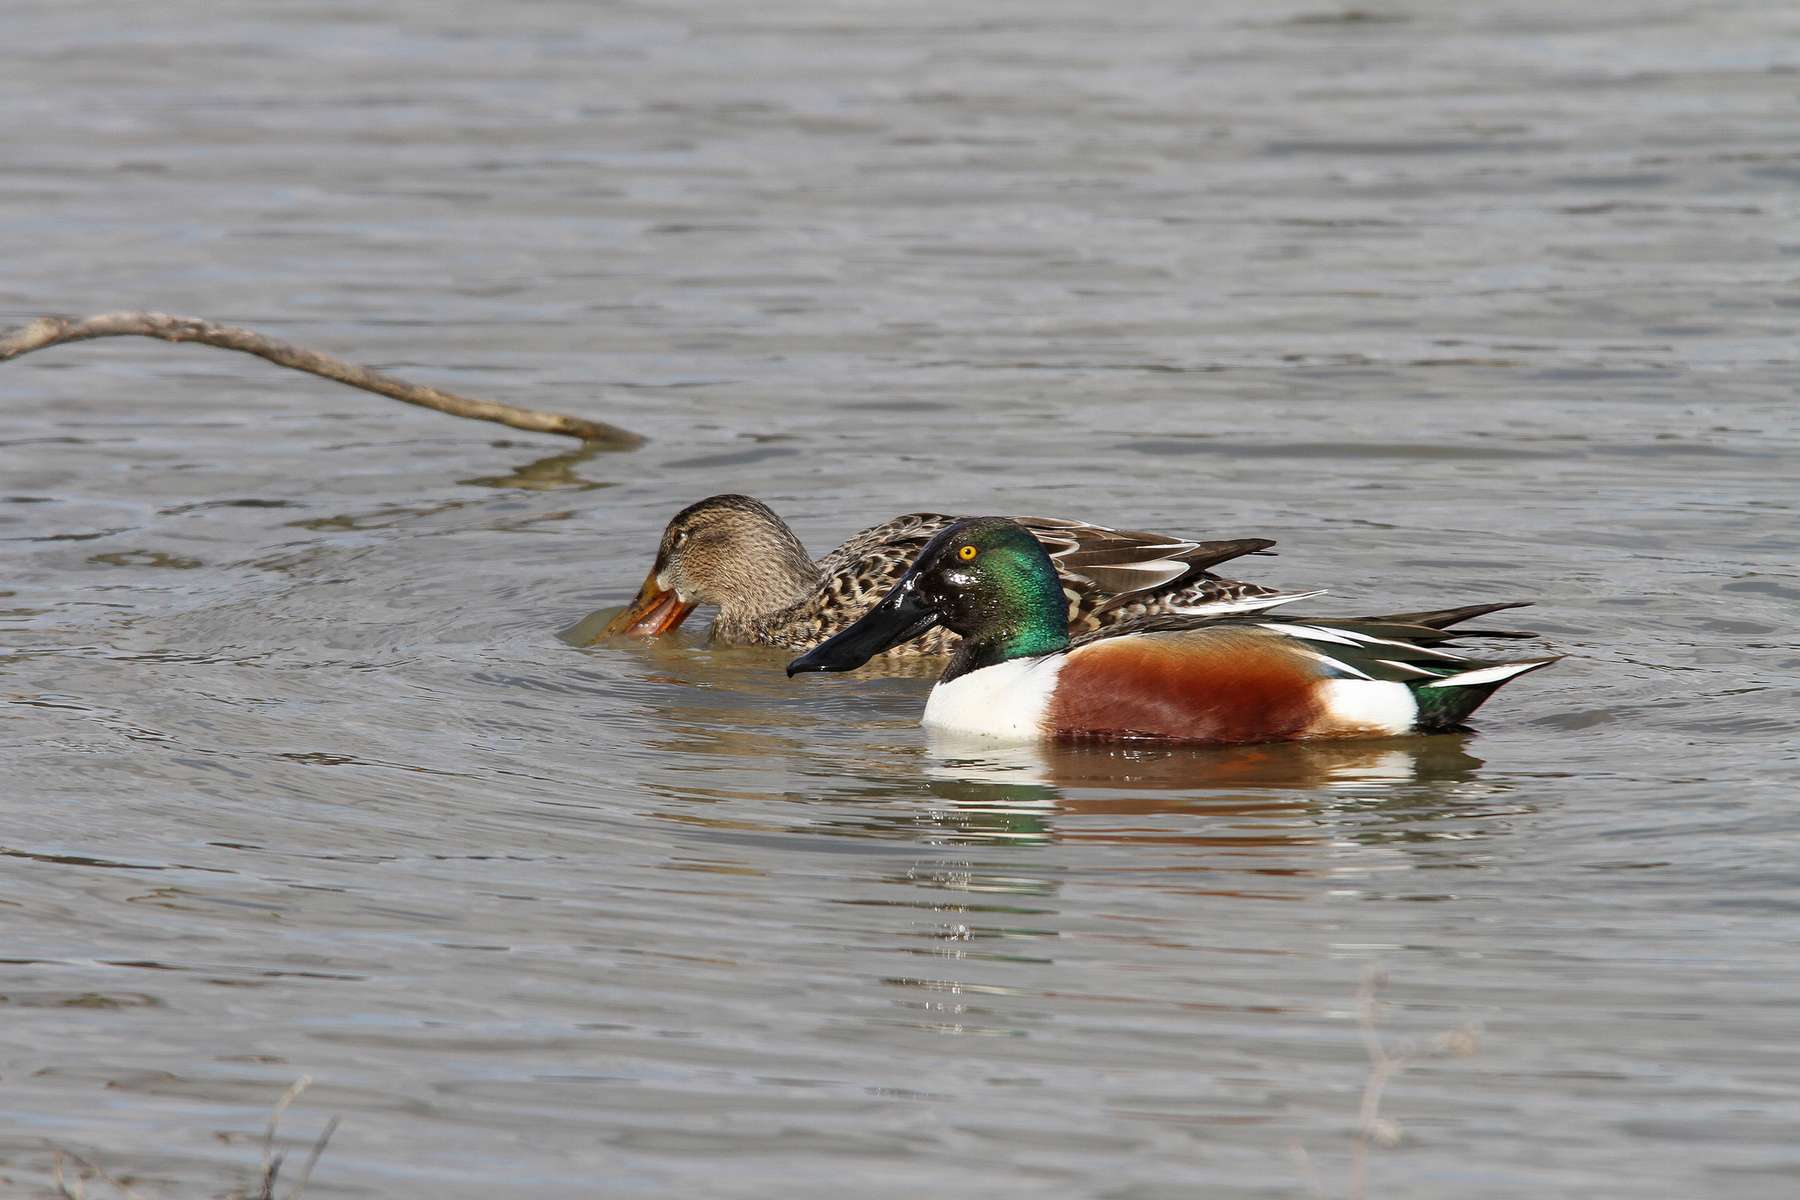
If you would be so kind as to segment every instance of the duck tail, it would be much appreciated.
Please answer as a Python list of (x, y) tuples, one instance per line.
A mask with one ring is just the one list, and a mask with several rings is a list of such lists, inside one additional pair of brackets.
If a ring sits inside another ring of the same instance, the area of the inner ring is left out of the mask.
[[(1440, 630), (1447, 630), (1466, 621), (1500, 611), (1531, 606), (1531, 602), (1516, 601), (1473, 605), (1437, 610), (1390, 614), (1365, 619), (1374, 621), (1420, 626)], [(1450, 636), (1459, 637), (1511, 638), (1529, 638), (1538, 636), (1535, 632), (1494, 629), (1458, 629)]]
[(1418, 708), (1417, 729), (1426, 732), (1439, 732), (1455, 728), (1478, 708), (1501, 686), (1513, 679), (1560, 661), (1562, 656), (1497, 663), (1471, 663), (1466, 669), (1411, 685)]
[(1188, 565), (1192, 571), (1203, 572), (1228, 561), (1248, 555), (1272, 554), (1269, 548), (1276, 544), (1274, 540), (1259, 538), (1205, 541), (1194, 544), (1192, 549), (1180, 553), (1177, 557)]

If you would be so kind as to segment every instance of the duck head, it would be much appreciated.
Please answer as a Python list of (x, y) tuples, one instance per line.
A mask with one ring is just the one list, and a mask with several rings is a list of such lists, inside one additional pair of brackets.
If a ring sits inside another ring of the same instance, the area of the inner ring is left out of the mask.
[(770, 507), (746, 495), (711, 496), (682, 510), (667, 524), (652, 566), (634, 600), (603, 629), (602, 637), (623, 633), (652, 636), (675, 630), (700, 603), (718, 604), (722, 616), (777, 611), (804, 596), (817, 583), (817, 571), (797, 537)]
[(961, 519), (934, 536), (884, 599), (858, 621), (787, 665), (787, 673), (854, 670), (876, 655), (942, 624), (963, 639), (943, 680), (1013, 658), (1046, 655), (1068, 646), (1067, 602), (1053, 564), (1036, 537), (1019, 524), (998, 516)]

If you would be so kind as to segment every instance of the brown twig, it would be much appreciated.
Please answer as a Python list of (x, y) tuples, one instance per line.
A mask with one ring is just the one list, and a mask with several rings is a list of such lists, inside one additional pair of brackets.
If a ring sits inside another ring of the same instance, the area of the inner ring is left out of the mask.
[[(1367, 1176), (1370, 1146), (1391, 1148), (1399, 1144), (1404, 1134), (1399, 1124), (1381, 1115), (1382, 1096), (1391, 1079), (1420, 1057), (1466, 1056), (1477, 1052), (1477, 1030), (1471, 1025), (1438, 1036), (1423, 1046), (1409, 1040), (1395, 1050), (1388, 1049), (1379, 1033), (1379, 996), (1387, 980), (1382, 970), (1372, 967), (1365, 971), (1357, 994), (1359, 1029), (1370, 1066), (1359, 1104), (1357, 1135), (1352, 1152), (1345, 1194), (1348, 1200), (1368, 1200)], [(1325, 1200), (1326, 1194), (1305, 1147), (1295, 1142), (1289, 1148), (1307, 1190), (1318, 1200)]]
[(460, 417), (492, 421), (521, 430), (559, 435), (625, 448), (641, 445), (643, 437), (606, 423), (475, 399), (415, 384), (314, 351), (307, 350), (240, 327), (219, 324), (198, 318), (143, 311), (123, 311), (78, 319), (48, 315), (0, 336), (0, 363), (48, 346), (112, 336), (143, 336), (176, 343), (193, 342), (248, 353), (286, 367), (304, 371), (405, 402)]
[(1405, 1059), (1390, 1054), (1383, 1045), (1377, 1028), (1379, 991), (1385, 980), (1379, 969), (1371, 968), (1364, 973), (1358, 994), (1359, 1025), (1370, 1066), (1359, 1108), (1358, 1136), (1353, 1149), (1348, 1194), (1354, 1200), (1364, 1200), (1367, 1194), (1366, 1183), (1368, 1152), (1371, 1143), (1389, 1147), (1398, 1143), (1400, 1136), (1399, 1126), (1380, 1117), (1381, 1098), (1386, 1084)]

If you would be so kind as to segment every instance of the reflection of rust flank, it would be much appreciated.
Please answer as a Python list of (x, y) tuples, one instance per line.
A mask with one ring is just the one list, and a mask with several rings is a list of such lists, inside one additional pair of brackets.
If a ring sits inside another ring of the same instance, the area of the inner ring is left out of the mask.
[(765, 878), (771, 873), (766, 870), (745, 866), (711, 862), (678, 862), (664, 864), (664, 869), (744, 877)]
[[(1249, 875), (1300, 878), (1326, 878), (1332, 875), (1334, 867), (1281, 867), (1275, 866), (1223, 865), (1215, 861), (1202, 864), (1170, 864), (1154, 866), (1109, 868), (1105, 873), (1109, 875), (1165, 875), (1170, 876), (1192, 874), (1212, 875), (1216, 874)], [(1180, 887), (1170, 884), (1160, 886), (1158, 890), (1182, 894), (1238, 894)], [(1296, 844), (1284, 843), (1279, 848), (1292, 848)]]
[[(1243, 951), (1147, 936), (1133, 936), (1122, 934), (1109, 933), (1099, 936), (1108, 943), (1144, 946), (1159, 949), (1187, 952), (1204, 952), (1210, 954), (1244, 952), (1283, 957), (1300, 957), (1296, 952), (1258, 949), (1249, 951)], [(1256, 899), (1302, 899), (1303, 897), (1262, 894), (1249, 897)]]
[(712, 966), (735, 968), (743, 966), (743, 962), (733, 959), (685, 954), (669, 951), (638, 948), (625, 948), (624, 952), (635, 956)]
[(1183, 1114), (1157, 1111), (1110, 1108), (1109, 1112), (1126, 1119), (1151, 1120), (1163, 1124), (1176, 1124), (1206, 1127), (1222, 1125), (1235, 1126), (1256, 1126), (1273, 1124), (1277, 1118), (1270, 1116), (1249, 1116), (1223, 1113)]
[[(1282, 809), (1311, 814), (1319, 802), (1266, 796), (1261, 789), (1310, 790), (1337, 783), (1368, 783), (1382, 788), (1426, 778), (1462, 778), (1482, 764), (1467, 753), (1464, 736), (1440, 734), (1370, 741), (1315, 739), (1237, 746), (1206, 746), (1095, 741), (1046, 742), (1031, 749), (1034, 771), (1021, 775), (1035, 786), (1102, 791), (1100, 798), (1077, 795), (1056, 797), (1066, 812), (1132, 812), (1130, 798), (1131, 792), (1179, 792), (1196, 816), (1209, 812), (1260, 817)], [(1381, 768), (1388, 773), (1364, 779), (1362, 773)]]
[[(1109, 814), (1136, 816), (1170, 813), (1209, 817), (1265, 817), (1277, 814), (1302, 815), (1308, 807), (1300, 802), (1257, 798), (1240, 802), (1224, 802), (1210, 798), (1164, 798), (1132, 796), (1128, 795), (1099, 798), (1062, 798), (1057, 805), (1059, 811), (1084, 814)], [(1213, 779), (1203, 781), (1210, 785)]]
[(1158, 833), (1128, 829), (1074, 832), (1064, 831), (1054, 835), (1062, 842), (1128, 843), (1135, 845), (1181, 845), (1221, 849), (1295, 847), (1321, 844), (1329, 840), (1323, 837), (1292, 836), (1250, 837), (1221, 837), (1201, 835)]
[[(1330, 747), (1337, 753), (1321, 760), (1320, 746), (1291, 742), (1279, 744), (1286, 754), (1278, 756), (1254, 753), (1251, 747), (1192, 748), (1185, 754), (1127, 768), (1122, 779), (1104, 774), (1105, 764), (1068, 757), (1066, 752), (1078, 748), (1072, 745), (1056, 746), (1064, 755), (1049, 754), (1050, 782), (1061, 787), (1115, 787), (1119, 786), (1189, 788), (1198, 782), (1209, 788), (1270, 788), (1315, 787), (1334, 779), (1342, 769), (1369, 761), (1380, 752), (1358, 747), (1348, 759), (1343, 744)], [(1187, 799), (1189, 805), (1225, 814), (1252, 814), (1275, 809), (1304, 807), (1294, 802), (1245, 797), (1239, 802), (1227, 802), (1227, 798), (1210, 796), (1201, 800)]]
[[(1170, 895), (1226, 898), (1262, 901), (1316, 901), (1316, 895), (1308, 892), (1281, 893), (1228, 888), (1215, 888), (1164, 886), (1154, 890)], [(1249, 869), (1232, 873), (1284, 878), (1323, 879), (1332, 877), (1330, 871), (1319, 869)]]
[(654, 812), (653, 817), (681, 824), (714, 829), (774, 833), (791, 832), (786, 827), (767, 822), (716, 818), (697, 815), (665, 812)]
[[(1297, 1007), (1280, 1005), (1236, 1005), (1190, 1001), (1173, 1003), (1173, 1007), (1191, 1011), (1234, 1014), (1282, 1015), (1303, 1011)], [(1035, 994), (1045, 999), (1066, 999), (1087, 1002), (1129, 1004), (1140, 1005), (1146, 1003), (1143, 995), (1122, 995), (1046, 990)]]

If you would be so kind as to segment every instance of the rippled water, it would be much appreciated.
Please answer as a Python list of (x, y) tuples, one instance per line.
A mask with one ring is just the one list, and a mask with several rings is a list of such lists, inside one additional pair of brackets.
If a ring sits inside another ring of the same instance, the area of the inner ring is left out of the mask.
[[(220, 352), (125, 341), (54, 349), (0, 367), (0, 928), (0, 1192), (47, 1195), (54, 1146), (89, 1155), (149, 1197), (218, 1195), (249, 1177), (272, 1102), (302, 1072), (318, 1081), (282, 1124), (293, 1149), (343, 1115), (308, 1196), (1306, 1196), (1299, 1146), (1331, 1196), (1343, 1196), (1366, 1067), (1354, 993), (1371, 965), (1390, 977), (1381, 1027), (1394, 1044), (1478, 1025), (1477, 1054), (1423, 1059), (1390, 1082), (1382, 1110), (1404, 1133), (1369, 1164), (1374, 1196), (1791, 1197), (1800, 1185), (1797, 748), (1795, 311), (1800, 305), (1800, 17), (1776, 4), (1390, 4), (1354, 13), (1303, 0), (1278, 4), (283, 5), (249, 12), (187, 3), (23, 6), (0, 47), (0, 317), (146, 306), (237, 321), (459, 391), (619, 420), (654, 439), (637, 453), (589, 454), (406, 408)], [(706, 648), (699, 630), (654, 646), (569, 647), (555, 631), (631, 594), (672, 511), (722, 489), (763, 496), (817, 549), (901, 510), (1038, 511), (1206, 535), (1280, 538), (1243, 572), (1365, 612), (1518, 597), (1566, 663), (1505, 690), (1466, 737), (1218, 752), (975, 752), (931, 744), (915, 723), (930, 680), (906, 674), (785, 680), (779, 654)]]

